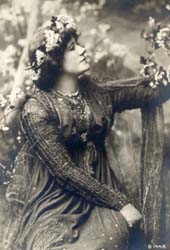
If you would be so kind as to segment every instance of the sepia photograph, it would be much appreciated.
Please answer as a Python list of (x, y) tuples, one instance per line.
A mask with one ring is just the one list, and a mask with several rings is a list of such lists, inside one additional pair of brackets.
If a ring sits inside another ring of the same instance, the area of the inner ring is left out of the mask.
[(170, 249), (170, 46), (170, 0), (4, 0), (0, 0), (0, 174), (0, 250), (125, 250)]

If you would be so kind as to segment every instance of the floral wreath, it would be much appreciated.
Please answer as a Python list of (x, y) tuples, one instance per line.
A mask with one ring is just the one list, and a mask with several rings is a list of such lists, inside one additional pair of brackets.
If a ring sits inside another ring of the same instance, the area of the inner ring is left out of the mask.
[[(50, 52), (55, 48), (59, 48), (63, 41), (63, 34), (70, 31), (74, 31), (77, 32), (77, 27), (72, 17), (68, 16), (60, 15), (56, 17), (52, 16), (50, 21), (47, 22), (41, 27), (44, 28), (43, 33), (45, 40), (41, 41), (41, 44), (40, 44), (35, 51), (35, 58), (28, 69), (31, 71), (31, 76), (32, 80), (38, 80), (41, 72), (41, 67), (42, 65), (46, 60), (48, 56), (49, 52)], [(40, 50), (38, 47), (42, 46), (40, 45), (45, 45), (45, 51)]]

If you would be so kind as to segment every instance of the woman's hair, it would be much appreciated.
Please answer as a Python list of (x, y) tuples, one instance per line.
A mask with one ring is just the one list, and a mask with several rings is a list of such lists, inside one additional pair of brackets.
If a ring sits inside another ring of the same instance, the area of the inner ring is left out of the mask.
[[(30, 44), (29, 53), (29, 59), (34, 76), (33, 80), (36, 86), (41, 89), (45, 91), (49, 91), (53, 86), (62, 71), (63, 59), (65, 50), (71, 38), (75, 38), (77, 41), (78, 35), (75, 24), (71, 18), (66, 16), (61, 16), (57, 17), (52, 17), (51, 22), (39, 28)], [(62, 31), (58, 29), (62, 27)]]

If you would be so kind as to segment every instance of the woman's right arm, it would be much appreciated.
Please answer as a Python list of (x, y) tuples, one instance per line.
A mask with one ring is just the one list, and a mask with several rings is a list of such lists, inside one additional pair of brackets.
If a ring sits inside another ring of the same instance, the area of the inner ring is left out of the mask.
[(56, 180), (58, 180), (62, 187), (68, 191), (73, 192), (82, 197), (86, 200), (96, 205), (105, 207), (112, 208), (119, 211), (129, 202), (126, 196), (118, 191), (113, 189), (109, 185), (99, 182), (98, 180), (91, 176), (82, 169), (78, 168), (75, 163), (71, 159), (69, 153), (65, 145), (63, 137), (58, 125), (60, 124), (58, 122), (50, 119), (49, 113), (38, 100), (32, 98), (26, 103), (22, 113), (21, 124), (23, 131), (34, 148), (39, 157), (43, 164), (47, 166), (50, 172), (54, 176), (56, 176)]

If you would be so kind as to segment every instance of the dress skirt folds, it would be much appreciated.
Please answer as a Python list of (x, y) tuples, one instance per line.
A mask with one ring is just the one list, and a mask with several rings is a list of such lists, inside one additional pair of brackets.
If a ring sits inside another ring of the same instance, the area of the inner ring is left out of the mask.
[[(8, 188), (8, 199), (14, 199), (14, 191), (15, 193), (14, 187), (18, 186), (18, 189), (21, 194), (15, 194), (16, 196), (21, 198), (22, 194), (26, 191), (26, 196), (22, 210), (18, 231), (16, 234), (17, 241), (13, 242), (12, 246), (17, 245), (11, 249), (34, 250), (61, 250), (65, 249), (72, 250), (106, 250), (119, 249), (124, 250), (128, 249), (129, 231), (128, 226), (124, 218), (118, 211), (111, 209), (92, 205), (81, 198), (70, 192), (64, 191), (57, 183), (54, 177), (51, 175), (46, 167), (42, 165), (39, 159), (29, 161), (31, 156), (27, 154), (29, 146), (25, 144), (19, 154), (16, 161), (17, 165), (16, 170), (17, 173), (23, 173), (22, 176), (16, 174), (16, 178), (11, 183)], [(100, 181), (112, 186), (114, 183), (114, 176), (107, 160), (105, 152), (100, 152), (100, 155), (96, 169), (96, 178)], [(78, 150), (76, 153), (76, 159), (80, 164), (81, 160), (81, 152), (78, 156)], [(28, 172), (30, 161), (32, 168)]]
[(6, 196), (12, 207), (18, 205), (19, 214), (17, 217), (13, 216), (6, 239), (6, 245), (3, 249), (14, 250), (106, 250), (113, 250), (115, 249), (124, 250), (128, 249), (129, 233), (128, 225), (126, 221), (119, 211), (123, 206), (129, 202), (126, 196), (118, 190), (118, 185), (114, 170), (108, 158), (105, 146), (105, 140), (108, 135), (114, 120), (114, 113), (122, 101), (130, 93), (115, 93), (107, 94), (91, 84), (85, 81), (80, 84), (80, 90), (78, 94), (74, 96), (65, 96), (60, 93), (51, 91), (48, 94), (41, 90), (36, 90), (35, 94), (28, 100), (23, 109), (21, 116), (21, 128), (23, 133), (24, 141), (23, 145), (14, 163), (15, 174), (8, 187)]

